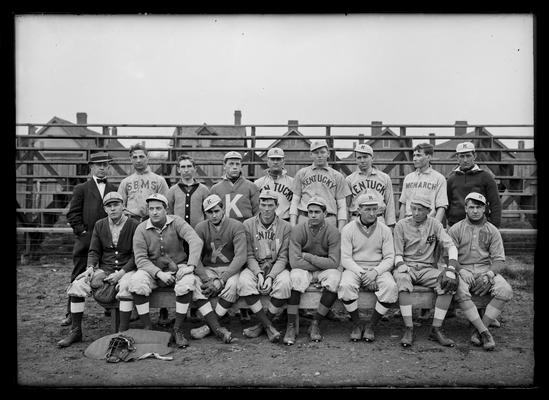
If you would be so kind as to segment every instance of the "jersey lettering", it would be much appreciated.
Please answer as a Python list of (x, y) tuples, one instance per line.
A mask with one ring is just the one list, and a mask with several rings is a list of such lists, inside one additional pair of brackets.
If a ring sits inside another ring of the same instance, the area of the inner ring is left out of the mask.
[(312, 175), (302, 181), (303, 186), (308, 186), (314, 183), (320, 183), (325, 184), (331, 191), (331, 189), (335, 189), (337, 186), (335, 182), (333, 181), (328, 177), (324, 175)]
[(235, 194), (235, 196), (231, 201), (230, 196), (230, 194), (226, 194), (225, 197), (226, 213), (226, 217), (230, 217), (230, 213), (232, 209), (233, 210), (235, 215), (239, 218), (242, 218), (243, 216), (242, 212), (239, 209), (236, 204), (241, 197), (244, 195), (240, 194)]
[(371, 189), (375, 190), (381, 194), (382, 195), (384, 195), (386, 191), (386, 187), (380, 182), (372, 180), (363, 180), (358, 183), (352, 186), (351, 190), (353, 195), (356, 196), (361, 193), (363, 192), (367, 192), (367, 189)]
[(221, 261), (225, 263), (229, 263), (229, 261), (222, 253), (223, 247), (224, 249), (225, 244), (223, 244), (217, 249), (214, 242), (211, 242), (210, 245), (212, 249), (211, 258), (212, 265), (216, 263), (217, 258), (220, 258)]

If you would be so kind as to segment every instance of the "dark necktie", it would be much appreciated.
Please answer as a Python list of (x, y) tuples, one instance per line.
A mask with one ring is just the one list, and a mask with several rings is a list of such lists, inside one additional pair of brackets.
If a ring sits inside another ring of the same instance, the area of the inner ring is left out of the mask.
[(100, 184), (98, 183), (102, 183), (106, 184), (107, 183), (107, 179), (105, 178), (97, 178), (97, 183)]

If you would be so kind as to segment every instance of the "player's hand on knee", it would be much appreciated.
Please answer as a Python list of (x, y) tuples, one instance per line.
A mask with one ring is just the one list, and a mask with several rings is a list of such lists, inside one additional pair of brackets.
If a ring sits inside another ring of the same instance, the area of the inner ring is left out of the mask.
[(273, 280), (271, 276), (268, 276), (268, 277), (264, 279), (263, 284), (258, 289), (260, 293), (261, 294), (266, 295), (270, 293), (272, 286)]
[(459, 272), (459, 274), (464, 281), (469, 285), (473, 285), (475, 281), (472, 272), (464, 268), (462, 268)]
[(361, 281), (364, 286), (368, 286), (375, 282), (377, 277), (378, 273), (375, 269), (369, 269), (371, 270), (366, 270), (361, 276)]
[(404, 264), (400, 264), (397, 268), (397, 272), (402, 273), (407, 273), (410, 269), (410, 267), (403, 263)]
[(170, 272), (159, 271), (156, 276), (157, 278), (158, 279), (166, 285), (168, 286), (174, 283), (175, 279), (173, 274)]

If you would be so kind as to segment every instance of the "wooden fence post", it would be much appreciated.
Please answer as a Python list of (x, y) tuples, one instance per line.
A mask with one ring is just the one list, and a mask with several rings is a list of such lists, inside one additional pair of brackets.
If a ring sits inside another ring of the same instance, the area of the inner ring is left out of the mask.
[(250, 158), (250, 162), (248, 165), (248, 177), (256, 176), (255, 175), (255, 163), (254, 165), (255, 159), (256, 135), (256, 127), (252, 125), (251, 130), (251, 141)]

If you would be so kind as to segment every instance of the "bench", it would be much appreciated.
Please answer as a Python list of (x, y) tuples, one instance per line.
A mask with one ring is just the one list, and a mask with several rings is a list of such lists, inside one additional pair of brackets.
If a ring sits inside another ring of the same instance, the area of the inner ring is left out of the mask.
[[(175, 294), (172, 287), (169, 288), (158, 288), (153, 291), (149, 299), (149, 308), (175, 308)], [(436, 298), (435, 294), (432, 289), (421, 286), (414, 286), (414, 290), (412, 294), (412, 304), (415, 309), (433, 309)], [(301, 297), (299, 307), (301, 309), (313, 310), (317, 308), (321, 297), (322, 290), (312, 285), (311, 285)], [(366, 290), (359, 290), (358, 309), (373, 309), (376, 303), (377, 299), (374, 293)], [(104, 307), (111, 310), (111, 327), (113, 332), (117, 332), (119, 324), (118, 303), (100, 304)], [(483, 296), (473, 296), (472, 300), (479, 310), (485, 308), (491, 299), (490, 295)], [(231, 311), (237, 311), (244, 308), (250, 308), (244, 299), (240, 298), (231, 306)], [(341, 300), (337, 299), (332, 307), (332, 311), (340, 311), (344, 313), (345, 309)], [(260, 297), (265, 310), (269, 303), (269, 296), (264, 295)], [(299, 333), (299, 313), (297, 313), (296, 326), (297, 333)], [(398, 301), (392, 305), (392, 308), (398, 308)], [(212, 301), (214, 308), (217, 301), (214, 297)], [(188, 312), (190, 315), (190, 308)]]

